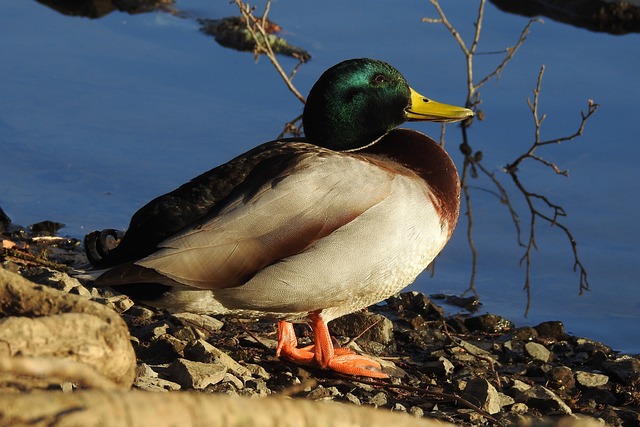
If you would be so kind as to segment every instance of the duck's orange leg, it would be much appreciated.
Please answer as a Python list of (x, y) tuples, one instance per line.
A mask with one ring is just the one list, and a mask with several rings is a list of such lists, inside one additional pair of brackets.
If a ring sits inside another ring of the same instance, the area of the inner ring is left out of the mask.
[(276, 354), (279, 358), (281, 356), (296, 363), (305, 364), (312, 364), (314, 360), (314, 354), (312, 350), (312, 346), (301, 348), (297, 348), (297, 340), (292, 322), (280, 321), (278, 324), (278, 341), (276, 350)]
[(327, 326), (319, 313), (315, 312), (309, 316), (311, 326), (314, 333), (314, 345), (302, 348), (297, 348), (297, 339), (291, 323), (281, 321), (278, 325), (278, 344), (276, 353), (293, 362), (306, 365), (316, 365), (322, 368), (331, 370), (345, 374), (378, 378), (388, 378), (387, 374), (383, 373), (381, 365), (377, 362), (366, 357), (355, 354), (347, 348), (334, 348)]

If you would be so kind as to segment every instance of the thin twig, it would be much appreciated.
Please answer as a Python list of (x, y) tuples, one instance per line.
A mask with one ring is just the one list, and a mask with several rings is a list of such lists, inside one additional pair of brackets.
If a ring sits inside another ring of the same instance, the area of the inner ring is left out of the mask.
[(240, 0), (233, 0), (238, 7), (243, 17), (247, 29), (255, 42), (255, 52), (256, 58), (261, 54), (265, 54), (277, 71), (289, 89), (303, 104), (307, 101), (304, 98), (293, 84), (291, 80), (297, 71), (302, 62), (299, 62), (290, 75), (285, 72), (279, 62), (269, 42), (269, 35), (266, 29), (267, 23), (267, 16), (270, 10), (271, 0), (267, 0), (264, 12), (261, 18), (256, 18), (253, 14), (254, 8), (245, 3)]
[(506, 171), (510, 173), (517, 170), (518, 166), (527, 158), (531, 158), (553, 169), (557, 174), (566, 175), (569, 173), (565, 170), (561, 170), (554, 164), (534, 154), (534, 151), (541, 146), (550, 145), (556, 145), (576, 138), (582, 135), (588, 119), (597, 111), (599, 104), (594, 103), (593, 100), (589, 100), (587, 111), (581, 111), (581, 121), (577, 130), (572, 135), (551, 139), (552, 140), (541, 141), (540, 134), (541, 127), (546, 115), (540, 116), (538, 112), (538, 106), (540, 90), (545, 67), (543, 65), (539, 73), (536, 87), (533, 91), (534, 97), (533, 101), (528, 100), (528, 104), (532, 113), (535, 127), (535, 138), (529, 149), (514, 160), (505, 167)]

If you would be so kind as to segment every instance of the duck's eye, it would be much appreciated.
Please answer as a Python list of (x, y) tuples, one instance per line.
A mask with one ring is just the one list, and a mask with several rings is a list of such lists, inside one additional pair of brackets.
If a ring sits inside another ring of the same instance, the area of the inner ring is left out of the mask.
[(385, 75), (381, 74), (378, 74), (374, 76), (372, 80), (375, 84), (380, 84), (384, 83), (388, 81), (388, 79)]

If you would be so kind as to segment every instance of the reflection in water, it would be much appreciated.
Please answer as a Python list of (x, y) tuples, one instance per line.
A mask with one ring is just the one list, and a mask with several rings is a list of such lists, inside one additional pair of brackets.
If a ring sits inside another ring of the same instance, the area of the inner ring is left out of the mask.
[(625, 34), (633, 32), (640, 32), (640, 1), (634, 5), (632, 1), (574, 0), (522, 0), (518, 1), (508, 0), (489, 0), (504, 11), (531, 17), (543, 15), (557, 21), (599, 32), (605, 32), (613, 34)]
[[(531, 286), (532, 252), (538, 249), (537, 234), (541, 232), (538, 223), (547, 224), (560, 230), (566, 237), (570, 244), (574, 256), (573, 269), (579, 273), (579, 293), (589, 289), (586, 270), (579, 256), (574, 238), (568, 227), (560, 221), (567, 216), (564, 208), (551, 200), (550, 195), (529, 189), (530, 185), (520, 175), (519, 169), (522, 162), (528, 160), (552, 169), (556, 174), (566, 176), (566, 171), (561, 170), (555, 163), (539, 156), (535, 151), (539, 148), (548, 145), (556, 145), (573, 139), (582, 135), (586, 121), (597, 111), (598, 105), (590, 101), (587, 112), (581, 112), (582, 120), (577, 132), (571, 135), (545, 140), (540, 139), (540, 129), (545, 116), (538, 113), (538, 104), (544, 67), (540, 70), (533, 100), (528, 102), (535, 124), (534, 143), (503, 168), (512, 180), (518, 193), (510, 195), (501, 179), (504, 175), (492, 171), (483, 165), (483, 153), (472, 148), (467, 129), (472, 126), (473, 121), (467, 120), (462, 127), (462, 143), (460, 148), (465, 157), (461, 174), (461, 184), (466, 208), (467, 230), (467, 240), (472, 253), (472, 268), (468, 292), (478, 295), (475, 285), (478, 255), (474, 242), (472, 198), (473, 181), (483, 178), (487, 178), (489, 187), (484, 189), (497, 195), (508, 210), (516, 229), (517, 244), (523, 249), (520, 263), (525, 269), (524, 286), (527, 296), (526, 316), (531, 306)], [(476, 20), (474, 37), (468, 45), (457, 30), (450, 22), (437, 0), (430, 0), (438, 13), (439, 19), (425, 19), (425, 22), (442, 23), (456, 40), (465, 55), (467, 67), (467, 97), (466, 106), (478, 112), (481, 104), (480, 90), (489, 79), (497, 78), (525, 41), (531, 27), (537, 20), (533, 19), (526, 24), (514, 46), (505, 49), (505, 56), (497, 67), (483, 78), (474, 78), (474, 60), (482, 32), (485, 1), (481, 1)], [(512, 201), (515, 196), (521, 196), (528, 211), (528, 222), (522, 231), (520, 216)]]
[(74, 16), (81, 16), (91, 18), (100, 18), (114, 11), (118, 11), (133, 14), (150, 12), (156, 10), (164, 10), (171, 11), (174, 4), (174, 0), (83, 0), (79, 1), (69, 0), (37, 0), (38, 2), (51, 8), (65, 15)]
[[(258, 17), (248, 24), (246, 13), (238, 17), (230, 17), (218, 19), (196, 18), (202, 32), (213, 37), (221, 46), (241, 51), (249, 51), (258, 54), (264, 53), (261, 48), (266, 39), (273, 53), (289, 56), (297, 59), (302, 63), (311, 60), (311, 55), (304, 49), (291, 45), (283, 38), (275, 34), (281, 31), (280, 26), (266, 18), (270, 2), (269, 0), (263, 17)], [(39, 2), (65, 15), (93, 18), (100, 18), (116, 11), (133, 14), (153, 12), (158, 10), (168, 12), (179, 18), (191, 19), (189, 15), (175, 9), (174, 0), (86, 0), (82, 1), (66, 0), (36, 0)], [(236, 2), (241, 10), (245, 5), (240, 2)], [(263, 31), (258, 32), (256, 23)], [(252, 10), (248, 4), (246, 10)]]

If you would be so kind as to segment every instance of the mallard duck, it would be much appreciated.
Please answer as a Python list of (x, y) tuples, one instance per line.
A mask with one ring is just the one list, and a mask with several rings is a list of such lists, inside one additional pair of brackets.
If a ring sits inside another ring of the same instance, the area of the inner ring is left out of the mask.
[[(406, 287), (426, 268), (451, 237), (459, 215), (460, 185), (455, 165), (440, 144), (418, 131), (395, 128), (408, 120), (447, 122), (463, 120), (474, 116), (469, 109), (437, 103), (412, 90), (400, 72), (387, 63), (371, 59), (353, 59), (339, 63), (323, 73), (310, 91), (303, 115), (304, 138), (279, 139), (261, 145), (197, 177), (173, 191), (151, 201), (135, 213), (126, 232), (116, 247), (109, 250), (108, 242), (114, 230), (90, 233), (85, 239), (87, 255), (96, 270), (91, 273), (98, 285), (110, 285), (148, 304), (176, 311), (269, 318), (279, 321), (277, 355), (296, 363), (315, 366), (346, 374), (382, 378), (387, 376), (376, 361), (346, 349), (334, 348), (327, 326), (328, 321), (381, 301)], [(299, 349), (292, 322), (309, 322), (314, 334), (314, 345)]]

